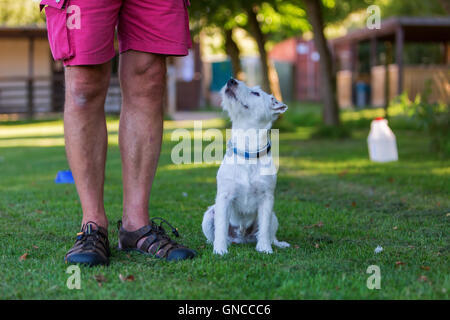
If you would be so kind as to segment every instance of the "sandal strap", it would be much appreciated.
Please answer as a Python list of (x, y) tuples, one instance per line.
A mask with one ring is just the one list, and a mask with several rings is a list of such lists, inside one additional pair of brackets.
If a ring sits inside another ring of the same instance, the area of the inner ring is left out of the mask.
[[(143, 227), (135, 231), (128, 231), (123, 228), (121, 221), (118, 222), (120, 247), (123, 249), (137, 249), (149, 253), (158, 257), (163, 258), (172, 250), (178, 248), (184, 247), (169, 238), (165, 233), (164, 229), (160, 225), (159, 227), (152, 222), (151, 224)], [(146, 237), (146, 239), (138, 246), (139, 240)]]
[(155, 255), (159, 250), (165, 246), (170, 243), (170, 240), (164, 239), (160, 239), (162, 240), (157, 241), (151, 245), (148, 252)]
[(154, 234), (150, 234), (144, 241), (141, 245), (139, 249), (143, 251), (148, 252), (149, 247), (157, 241), (157, 236)]
[(152, 230), (153, 230), (151, 225), (148, 225), (134, 231), (129, 231), (125, 230), (121, 224), (120, 220), (118, 224), (119, 230), (119, 237), (120, 243), (122, 248), (136, 248), (139, 240), (148, 235), (149, 235), (153, 234)]
[(168, 253), (171, 250), (177, 247), (175, 243), (170, 242), (162, 246), (160, 246), (160, 248), (156, 253), (155, 255), (159, 257), (165, 257)]

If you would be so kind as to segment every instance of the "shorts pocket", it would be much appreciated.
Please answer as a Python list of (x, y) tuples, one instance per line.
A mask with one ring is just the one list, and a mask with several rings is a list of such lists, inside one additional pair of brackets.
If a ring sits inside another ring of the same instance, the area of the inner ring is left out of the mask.
[(57, 60), (64, 60), (74, 57), (74, 49), (70, 39), (70, 34), (67, 25), (67, 6), (68, 0), (41, 0), (40, 4), (41, 10), (45, 5), (45, 10), (47, 26), (48, 38), (51, 51), (54, 59)]

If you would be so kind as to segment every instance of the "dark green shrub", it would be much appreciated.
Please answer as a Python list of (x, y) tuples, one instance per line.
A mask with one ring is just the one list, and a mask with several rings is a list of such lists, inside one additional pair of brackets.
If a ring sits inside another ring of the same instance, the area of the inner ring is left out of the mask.
[(442, 103), (429, 103), (431, 91), (431, 81), (427, 81), (426, 85), (421, 97), (419, 95), (411, 105), (411, 109), (413, 116), (424, 130), (428, 133), (430, 140), (430, 150), (444, 157), (449, 156), (450, 152), (450, 109), (448, 104)]
[(312, 138), (317, 139), (343, 139), (350, 138), (351, 136), (351, 132), (350, 128), (341, 124), (340, 126), (333, 126), (319, 125), (313, 132), (311, 136)]

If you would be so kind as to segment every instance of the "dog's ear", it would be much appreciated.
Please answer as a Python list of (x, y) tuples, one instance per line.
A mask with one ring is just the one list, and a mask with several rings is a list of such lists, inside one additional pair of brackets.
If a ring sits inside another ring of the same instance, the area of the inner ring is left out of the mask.
[(273, 99), (271, 108), (274, 114), (278, 115), (283, 113), (287, 111), (288, 108), (287, 105), (275, 99)]

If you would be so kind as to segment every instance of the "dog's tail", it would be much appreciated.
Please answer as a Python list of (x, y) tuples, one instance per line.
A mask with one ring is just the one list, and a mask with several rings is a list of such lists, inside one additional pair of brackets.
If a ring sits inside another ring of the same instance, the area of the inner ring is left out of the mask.
[(212, 243), (214, 242), (214, 205), (210, 206), (204, 214), (202, 225), (202, 228), (203, 232), (207, 239), (207, 242)]

